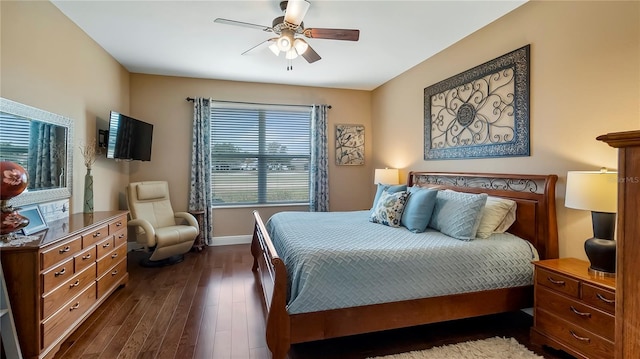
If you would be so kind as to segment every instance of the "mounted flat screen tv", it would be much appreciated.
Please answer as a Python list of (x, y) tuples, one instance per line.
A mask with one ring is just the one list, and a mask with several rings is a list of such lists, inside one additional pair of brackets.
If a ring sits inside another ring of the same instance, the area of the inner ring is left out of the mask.
[(107, 146), (107, 158), (115, 159), (130, 160), (150, 161), (151, 156), (153, 125), (113, 111), (111, 111), (110, 116)]

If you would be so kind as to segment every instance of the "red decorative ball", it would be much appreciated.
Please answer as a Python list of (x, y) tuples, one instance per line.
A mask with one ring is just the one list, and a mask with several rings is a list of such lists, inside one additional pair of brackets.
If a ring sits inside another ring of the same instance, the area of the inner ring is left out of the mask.
[(2, 161), (0, 164), (0, 200), (8, 200), (22, 193), (26, 189), (28, 182), (28, 178), (26, 170), (21, 166), (13, 162), (7, 161)]

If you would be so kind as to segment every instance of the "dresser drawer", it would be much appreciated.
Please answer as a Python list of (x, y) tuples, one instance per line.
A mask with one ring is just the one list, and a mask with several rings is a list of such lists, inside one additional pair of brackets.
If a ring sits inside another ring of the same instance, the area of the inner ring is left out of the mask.
[(53, 267), (46, 272), (42, 274), (42, 282), (43, 294), (47, 293), (69, 279), (71, 277), (74, 275), (73, 262), (73, 258), (70, 258), (65, 261)]
[(582, 287), (582, 298), (584, 302), (612, 314), (615, 314), (615, 293), (583, 282)]
[(126, 258), (127, 248), (126, 244), (122, 245), (108, 254), (100, 258), (97, 262), (97, 277), (101, 277), (108, 270), (119, 262), (124, 258)]
[(61, 336), (65, 331), (69, 329), (74, 322), (80, 318), (96, 302), (96, 295), (95, 282), (91, 286), (85, 289), (81, 294), (70, 301), (64, 304), (62, 308), (52, 316), (41, 324), (42, 328), (42, 348), (46, 348)]
[(97, 243), (96, 244), (97, 254), (97, 258), (100, 259), (115, 248), (114, 243), (114, 238), (113, 236), (109, 236), (109, 237)]
[(607, 313), (585, 304), (541, 287), (536, 288), (536, 310), (542, 309), (552, 314), (557, 317), (564, 319), (580, 327), (613, 341), (615, 329), (615, 320), (613, 316)]
[(48, 294), (42, 297), (42, 318), (47, 318), (59, 309), (61, 305), (77, 295), (89, 285), (95, 283), (96, 275), (95, 269), (96, 265), (94, 261), (91, 267), (86, 268), (84, 271), (78, 273), (68, 280), (64, 284)]
[(540, 268), (536, 268), (536, 283), (543, 286), (575, 298), (579, 298), (580, 282), (573, 278)]
[(559, 318), (555, 318), (547, 311), (537, 309), (535, 315), (535, 326), (539, 331), (556, 339), (590, 359), (598, 359), (613, 358), (614, 343), (584, 329), (579, 326)]
[(127, 242), (127, 228), (123, 228), (113, 234), (114, 235), (115, 243), (115, 247), (119, 247), (122, 244)]
[(104, 226), (99, 228), (88, 233), (82, 235), (82, 248), (86, 248), (107, 237), (108, 237), (108, 226)]
[(117, 265), (108, 271), (101, 277), (97, 280), (97, 292), (98, 298), (102, 298), (115, 284), (126, 275), (127, 266), (127, 262), (124, 257)]
[(95, 263), (96, 257), (96, 247), (92, 247), (74, 256), (74, 271), (75, 273), (79, 272)]
[(109, 234), (113, 234), (118, 231), (122, 229), (126, 229), (127, 227), (127, 216), (125, 215), (121, 216), (115, 220), (111, 221), (108, 226)]
[(81, 250), (81, 239), (82, 238), (78, 237), (71, 241), (56, 246), (41, 253), (41, 265), (40, 269), (44, 270), (61, 261), (71, 257), (79, 251)]

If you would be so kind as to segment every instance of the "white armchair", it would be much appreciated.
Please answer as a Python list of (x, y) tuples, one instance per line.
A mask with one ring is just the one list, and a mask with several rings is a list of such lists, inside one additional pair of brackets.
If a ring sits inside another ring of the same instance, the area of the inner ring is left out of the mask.
[[(150, 258), (140, 263), (144, 266), (163, 266), (177, 263), (183, 261), (183, 254), (189, 251), (193, 245), (195, 239), (199, 233), (198, 223), (194, 216), (186, 212), (173, 212), (169, 196), (168, 185), (167, 181), (148, 181), (130, 183), (126, 190), (127, 201), (131, 217), (127, 225), (136, 227), (136, 241), (145, 247), (148, 251), (152, 252)], [(176, 219), (183, 219), (186, 224), (178, 223)]]

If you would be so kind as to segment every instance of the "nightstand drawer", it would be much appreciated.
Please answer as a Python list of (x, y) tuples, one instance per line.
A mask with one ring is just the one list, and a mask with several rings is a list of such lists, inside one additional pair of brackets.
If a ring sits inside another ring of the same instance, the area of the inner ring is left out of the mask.
[(614, 340), (615, 326), (615, 318), (611, 315), (579, 301), (571, 299), (565, 296), (542, 287), (536, 288), (536, 310), (544, 310), (555, 316), (566, 320), (578, 326), (612, 341)]
[(588, 304), (601, 309), (611, 314), (615, 314), (615, 293), (607, 290), (602, 289), (598, 287), (583, 283), (582, 290), (582, 298), (584, 302)]
[(579, 352), (583, 354), (590, 359), (613, 358), (614, 343), (567, 321), (555, 317), (551, 314), (543, 310), (537, 310), (535, 314), (535, 327), (544, 334), (552, 337)]
[(575, 298), (579, 298), (580, 283), (581, 282), (573, 278), (540, 268), (536, 268), (536, 283), (543, 286)]

